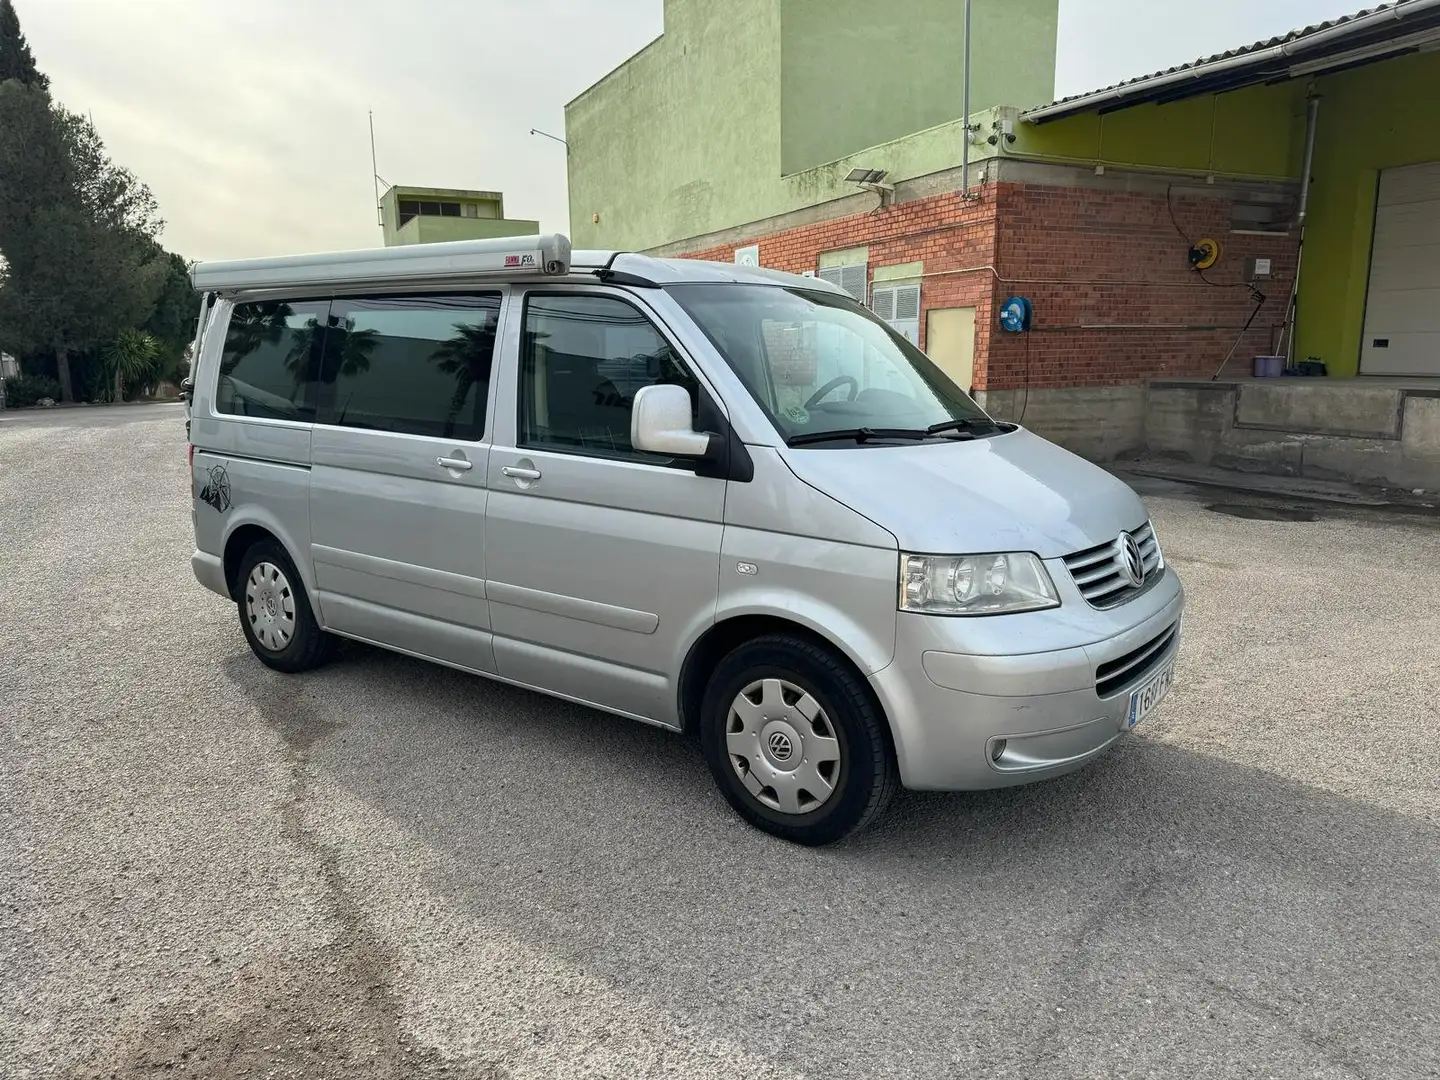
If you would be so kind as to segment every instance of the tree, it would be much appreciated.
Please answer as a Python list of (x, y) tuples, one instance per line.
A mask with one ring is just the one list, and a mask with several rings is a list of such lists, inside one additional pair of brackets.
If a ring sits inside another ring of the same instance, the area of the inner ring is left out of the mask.
[(167, 271), (153, 310), (141, 328), (158, 340), (160, 351), (160, 370), (162, 377), (175, 381), (182, 377), (185, 352), (194, 337), (199, 300), (190, 279), (190, 266), (177, 254), (160, 252), (156, 254), (168, 261)]
[(109, 160), (97, 131), (87, 119), (50, 103), (47, 95), (12, 80), (0, 85), (0, 253), (7, 263), (0, 278), (0, 347), (15, 351), (53, 350), (63, 399), (73, 400), (69, 353), (90, 349), (115, 338), (124, 328), (138, 326), (151, 315), (170, 266), (154, 238), (162, 226), (153, 194), (128, 171)]
[(0, 0), (0, 82), (13, 79), (28, 87), (32, 87), (47, 93), (49, 85), (48, 78), (38, 70), (32, 53), (20, 27), (18, 16), (11, 0)]
[(160, 342), (150, 334), (134, 328), (127, 328), (101, 350), (101, 359), (108, 377), (113, 384), (112, 400), (118, 403), (123, 400), (125, 387), (153, 383), (157, 376), (162, 354)]

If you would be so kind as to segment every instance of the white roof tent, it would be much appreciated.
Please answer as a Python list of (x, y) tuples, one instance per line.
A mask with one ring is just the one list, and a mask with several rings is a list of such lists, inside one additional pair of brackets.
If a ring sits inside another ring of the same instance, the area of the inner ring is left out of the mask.
[(640, 254), (606, 251), (572, 251), (567, 236), (557, 234), (345, 251), (197, 264), (191, 274), (193, 286), (202, 294), (232, 295), (241, 292), (286, 289), (354, 291), (360, 289), (393, 287), (397, 282), (419, 286), (481, 281), (490, 276), (504, 279), (553, 278), (579, 274), (610, 283), (650, 288), (685, 282), (772, 284), (835, 293), (844, 291), (824, 281), (764, 268), (682, 259), (659, 259)]
[(1440, 0), (1399, 0), (1241, 48), (1023, 112), (1022, 120), (1037, 124), (1092, 110), (1103, 114), (1143, 103), (1161, 104), (1204, 94), (1222, 93), (1245, 86), (1334, 71), (1440, 46)]
[(404, 246), (196, 264), (192, 272), (192, 283), (198, 292), (230, 293), (248, 289), (308, 287), (352, 288), (384, 285), (399, 280), (440, 283), (450, 280), (519, 275), (562, 276), (570, 272), (571, 246), (567, 237), (558, 234)]

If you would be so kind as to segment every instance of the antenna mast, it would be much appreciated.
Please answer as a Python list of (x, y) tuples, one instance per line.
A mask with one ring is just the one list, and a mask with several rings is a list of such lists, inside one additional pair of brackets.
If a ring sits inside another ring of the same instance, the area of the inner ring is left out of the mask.
[(377, 215), (377, 224), (383, 228), (383, 220), (380, 207), (380, 180), (378, 174), (378, 164), (376, 154), (373, 114), (373, 110), (369, 110), (370, 141), (372, 154), (372, 177)]

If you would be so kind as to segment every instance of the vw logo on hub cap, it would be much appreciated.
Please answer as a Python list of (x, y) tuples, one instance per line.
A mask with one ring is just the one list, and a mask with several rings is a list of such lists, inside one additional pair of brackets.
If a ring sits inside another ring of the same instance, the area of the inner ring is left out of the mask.
[(777, 761), (787, 761), (792, 755), (794, 750), (791, 738), (782, 731), (775, 731), (768, 736), (767, 743), (771, 756)]
[(1119, 552), (1119, 561), (1121, 573), (1132, 587), (1138, 587), (1144, 582), (1145, 572), (1142, 556), (1138, 544), (1133, 535), (1123, 532), (1117, 541)]

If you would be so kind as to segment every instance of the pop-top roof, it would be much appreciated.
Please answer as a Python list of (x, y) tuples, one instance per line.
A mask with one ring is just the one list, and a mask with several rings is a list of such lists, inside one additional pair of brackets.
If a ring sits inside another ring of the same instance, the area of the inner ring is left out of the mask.
[(1107, 112), (1141, 103), (1170, 101), (1370, 62), (1440, 44), (1440, 0), (1397, 0), (1201, 59), (1094, 91), (1073, 95), (1022, 113), (1023, 120), (1039, 123), (1087, 111)]

